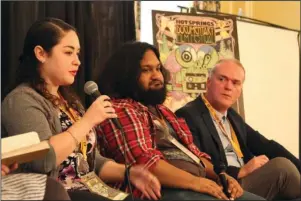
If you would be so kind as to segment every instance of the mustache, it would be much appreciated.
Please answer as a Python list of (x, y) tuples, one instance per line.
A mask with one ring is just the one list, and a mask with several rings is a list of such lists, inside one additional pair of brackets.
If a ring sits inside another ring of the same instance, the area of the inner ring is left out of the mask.
[(149, 85), (156, 84), (162, 84), (163, 86), (164, 82), (160, 80), (155, 79), (157, 80), (152, 80), (149, 84)]

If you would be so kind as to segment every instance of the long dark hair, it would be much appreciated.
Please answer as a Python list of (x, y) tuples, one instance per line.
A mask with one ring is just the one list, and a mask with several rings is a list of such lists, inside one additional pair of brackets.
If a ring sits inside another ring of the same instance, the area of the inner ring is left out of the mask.
[[(61, 39), (67, 32), (72, 31), (76, 32), (75, 28), (67, 23), (59, 19), (53, 18), (45, 18), (45, 19), (37, 21), (30, 27), (26, 35), (24, 43), (22, 55), (19, 58), (20, 64), (17, 73), (17, 78), (14, 87), (22, 83), (27, 83), (43, 96), (52, 102), (56, 106), (60, 103), (60, 99), (50, 93), (46, 88), (46, 84), (44, 80), (41, 76), (39, 72), (39, 68), (40, 62), (36, 57), (34, 53), (34, 48), (39, 45), (49, 54), (51, 54), (52, 48), (59, 43)], [(69, 86), (60, 86), (59, 89), (60, 94), (61, 94), (71, 107), (78, 110), (81, 106), (79, 99)]]
[[(105, 68), (99, 77), (97, 81), (99, 88), (100, 92), (109, 96), (112, 98), (131, 98), (137, 100), (137, 92), (139, 87), (138, 82), (141, 72), (141, 67), (140, 63), (146, 51), (152, 50), (160, 62), (160, 55), (158, 49), (154, 46), (150, 44), (143, 42), (127, 42), (116, 52), (112, 55), (106, 63)], [(167, 83), (170, 77), (169, 72), (165, 68), (161, 68), (162, 73), (164, 78), (164, 82)]]

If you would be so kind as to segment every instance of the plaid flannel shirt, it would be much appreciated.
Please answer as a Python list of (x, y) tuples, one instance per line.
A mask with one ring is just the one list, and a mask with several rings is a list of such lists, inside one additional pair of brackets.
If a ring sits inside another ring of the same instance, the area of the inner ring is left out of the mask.
[[(124, 143), (120, 132), (111, 121), (107, 120), (101, 123), (98, 127), (97, 132), (97, 136), (101, 146), (100, 151), (103, 156), (114, 159), (117, 163), (125, 163), (124, 154), (126, 154), (128, 161), (130, 165), (137, 164), (145, 164), (145, 167), (149, 169), (153, 168), (159, 160), (164, 158), (161, 152), (156, 149), (155, 136), (155, 126), (153, 122), (154, 118), (153, 114), (149, 111), (147, 107), (131, 99), (114, 99), (112, 103), (121, 124), (124, 130), (126, 142)], [(184, 119), (177, 118), (173, 112), (163, 105), (158, 105), (158, 109), (170, 124), (179, 138), (179, 141), (198, 157), (204, 157), (210, 160), (210, 156), (205, 153), (199, 151), (199, 150), (193, 142), (193, 137)], [(136, 197), (141, 197), (141, 192), (133, 186), (133, 195)], [(113, 184), (113, 187), (120, 188), (122, 184), (121, 182)], [(128, 187), (125, 189), (120, 189), (128, 192)]]

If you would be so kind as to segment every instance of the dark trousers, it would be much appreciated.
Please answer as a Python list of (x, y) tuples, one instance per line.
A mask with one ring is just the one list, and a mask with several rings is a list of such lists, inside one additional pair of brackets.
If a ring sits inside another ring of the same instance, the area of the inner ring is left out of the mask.
[(47, 177), (46, 184), (46, 188), (44, 198), (44, 200), (70, 200), (70, 198), (68, 194), (63, 185), (54, 179), (49, 177)]
[(301, 194), (300, 179), (300, 173), (292, 162), (285, 158), (281, 157), (278, 157), (273, 159), (268, 162), (263, 166), (259, 168), (241, 180), (242, 186), (244, 190), (251, 192), (267, 199), (268, 200), (283, 200), (300, 199)]
[[(162, 196), (162, 199), (160, 200), (220, 200), (208, 194), (204, 194), (202, 193), (189, 190), (182, 189), (168, 188), (163, 188), (161, 192)], [(251, 193), (245, 191), (243, 195), (240, 197), (235, 200), (264, 200), (263, 198)]]

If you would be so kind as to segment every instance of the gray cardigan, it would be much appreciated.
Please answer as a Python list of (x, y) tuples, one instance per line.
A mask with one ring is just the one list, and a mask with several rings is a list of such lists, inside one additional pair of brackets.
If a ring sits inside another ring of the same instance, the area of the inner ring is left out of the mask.
[[(21, 84), (8, 94), (3, 101), (1, 107), (1, 118), (3, 130), (10, 136), (16, 135), (28, 132), (34, 131), (38, 133), (41, 141), (47, 140), (52, 136), (62, 132), (60, 121), (58, 117), (57, 112), (51, 102), (43, 97), (27, 84)], [(23, 172), (29, 172), (44, 173), (54, 177), (58, 176), (59, 167), (56, 167), (56, 155), (53, 147), (49, 144), (51, 148), (45, 158), (41, 160), (37, 160), (21, 165), (20, 170)], [(110, 160), (101, 156), (98, 150), (96, 150), (95, 160), (95, 170), (97, 174), (105, 163)]]

